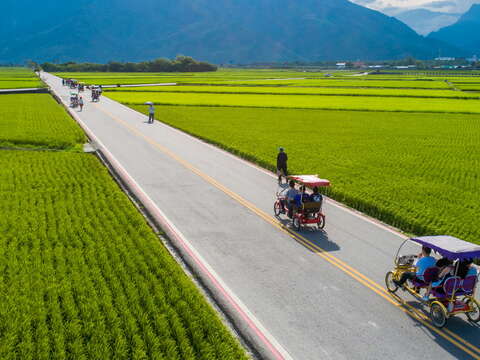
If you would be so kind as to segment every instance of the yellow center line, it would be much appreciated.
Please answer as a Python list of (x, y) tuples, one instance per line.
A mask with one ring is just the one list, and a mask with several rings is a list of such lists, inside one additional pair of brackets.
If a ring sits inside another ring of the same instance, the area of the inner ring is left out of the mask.
[(397, 296), (389, 293), (385, 288), (341, 260), (299, 234), (286, 227), (275, 218), (255, 206), (255, 205), (229, 189), (208, 175), (199, 170), (164, 146), (160, 144), (123, 120), (104, 109), (98, 104), (93, 104), (100, 110), (138, 136), (142, 138), (150, 144), (179, 163), (241, 204), (284, 233), (290, 236), (296, 241), (317, 255), (336, 267), (398, 308), (440, 336), (456, 346), (471, 356), (475, 359), (480, 360), (480, 349), (451, 331), (447, 329), (439, 329), (435, 327), (427, 316)]

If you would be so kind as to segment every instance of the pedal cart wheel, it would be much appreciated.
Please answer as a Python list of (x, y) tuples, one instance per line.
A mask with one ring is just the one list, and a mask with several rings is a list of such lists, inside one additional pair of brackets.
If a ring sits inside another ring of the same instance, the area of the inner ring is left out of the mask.
[(434, 302), (431, 306), (430, 311), (430, 317), (433, 323), (437, 328), (441, 328), (445, 326), (447, 322), (448, 318), (447, 312), (446, 308), (442, 304), (438, 302)]
[(394, 293), (399, 289), (398, 285), (393, 282), (394, 278), (394, 276), (393, 272), (389, 271), (386, 275), (385, 277), (385, 281), (387, 289), (389, 292)]
[(299, 218), (295, 216), (292, 221), (293, 228), (297, 231), (300, 231), (301, 227), (300, 219)]
[(467, 318), (471, 321), (476, 323), (480, 321), (480, 307), (477, 301), (473, 299), (469, 299), (466, 303), (472, 311), (466, 313)]
[(319, 230), (324, 229), (325, 225), (325, 217), (324, 215), (320, 215), (319, 218), (319, 223), (317, 225)]
[(276, 201), (274, 204), (274, 212), (275, 216), (279, 216), (281, 212), (282, 208), (281, 210), (281, 205), (279, 201)]

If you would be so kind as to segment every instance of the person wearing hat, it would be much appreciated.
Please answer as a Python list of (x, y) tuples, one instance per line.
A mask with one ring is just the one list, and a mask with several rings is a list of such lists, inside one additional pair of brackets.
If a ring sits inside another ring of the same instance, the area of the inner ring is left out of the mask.
[(285, 178), (285, 181), (287, 181), (288, 172), (287, 171), (287, 165), (288, 157), (286, 153), (285, 152), (283, 147), (279, 147), (279, 152), (277, 156), (277, 167), (278, 183), (281, 184), (282, 182), (282, 176), (286, 177)]
[(149, 106), (149, 118), (148, 122), (149, 124), (153, 124), (154, 122), (155, 113), (155, 109), (153, 103), (150, 103)]

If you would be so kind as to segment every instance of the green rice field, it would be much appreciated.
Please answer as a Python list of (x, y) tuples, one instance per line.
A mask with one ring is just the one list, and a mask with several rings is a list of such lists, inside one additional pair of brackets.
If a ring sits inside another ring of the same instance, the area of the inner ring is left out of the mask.
[(106, 92), (139, 93), (137, 92), (180, 93), (203, 93), (220, 94), (224, 93), (229, 94), (260, 94), (283, 95), (337, 95), (360, 96), (389, 97), (406, 97), (429, 98), (448, 98), (471, 99), (480, 99), (479, 94), (458, 91), (422, 89), (396, 89), (374, 88), (361, 88), (311, 87), (300, 87), (278, 86), (274, 87), (264, 86), (237, 86), (233, 85), (227, 86), (223, 86), (219, 85), (215, 86), (195, 86), (183, 85), (181, 86), (161, 86), (129, 87), (111, 88), (105, 89)]
[[(55, 75), (65, 78), (73, 78), (88, 84), (102, 85), (133, 84), (148, 84), (178, 82), (193, 83), (199, 82), (222, 81), (228, 80), (233, 81), (256, 79), (287, 78), (304, 78), (307, 73), (309, 77), (318, 78), (324, 77), (324, 73), (314, 72), (316, 73), (308, 73), (292, 71), (266, 70), (221, 70), (223, 71), (212, 72), (190, 73), (56, 73)], [(347, 74), (347, 72), (342, 72), (342, 74)]]
[(93, 155), (69, 152), (10, 151), (2, 150), (0, 157), (0, 233), (0, 358), (29, 360), (50, 359), (236, 359), (246, 359), (245, 353), (197, 288), (163, 246), (143, 217), (113, 180), (105, 167)]
[(86, 138), (82, 131), (74, 121), (61, 106), (60, 107), (49, 94), (9, 94), (7, 95), (0, 95), (0, 147), (32, 147), (54, 149), (72, 149), (85, 142)]
[(130, 92), (111, 92), (107, 95), (112, 99), (130, 105), (137, 105), (149, 101), (159, 104), (168, 105), (220, 106), (237, 107), (280, 108), (351, 110), (385, 111), (394, 112), (420, 112), (443, 113), (480, 113), (480, 100), (444, 99), (433, 98), (429, 99), (399, 97), (335, 96), (302, 95), (236, 94), (221, 93), (217, 94), (195, 93), (174, 93), (158, 92), (154, 93)]
[(20, 68), (0, 67), (0, 89), (6, 89), (29, 88), (40, 88), (45, 86), (31, 69), (24, 68)]
[(48, 94), (0, 95), (0, 193), (0, 354), (0, 359), (36, 360), (41, 359), (188, 359), (235, 360), (249, 358), (241, 345), (197, 287), (172, 256), (135, 206), (112, 178), (108, 171), (95, 155), (82, 153), (79, 147), (87, 138), (73, 120)]
[[(480, 165), (480, 123), (477, 115), (410, 113), (386, 113), (288, 109), (272, 109), (225, 107), (164, 106), (157, 108), (157, 119), (258, 163), (270, 169), (274, 169), (276, 149), (284, 145), (290, 158), (289, 165), (291, 173), (316, 174), (331, 180), (333, 185), (331, 196), (340, 201), (411, 233), (418, 234), (446, 234), (456, 235), (472, 242), (480, 243), (480, 230), (476, 219), (480, 210), (480, 179), (475, 171)], [(132, 105), (134, 109), (146, 113), (146, 106)]]

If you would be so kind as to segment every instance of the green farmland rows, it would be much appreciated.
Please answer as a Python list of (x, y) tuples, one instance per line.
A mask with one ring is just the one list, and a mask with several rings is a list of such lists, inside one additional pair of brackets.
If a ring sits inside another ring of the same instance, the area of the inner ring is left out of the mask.
[(72, 148), (86, 141), (86, 137), (75, 122), (68, 115), (64, 109), (57, 104), (49, 94), (13, 94), (9, 95), (0, 95), (0, 147), (35, 147), (57, 149), (65, 149)]
[(3, 150), (0, 154), (0, 231), (0, 354), (1, 360), (98, 359), (179, 359), (247, 359), (244, 352), (196, 287), (171, 256), (127, 197), (111, 178), (107, 170), (94, 155), (68, 152), (11, 151)]
[[(480, 179), (475, 171), (480, 165), (480, 123), (477, 116), (459, 115), (415, 114), (280, 109), (227, 108), (215, 107), (163, 106), (158, 108), (158, 118), (171, 125), (273, 169), (275, 152), (278, 146), (285, 146), (289, 154), (291, 171), (295, 173), (313, 173), (332, 180), (333, 186), (332, 196), (345, 203), (411, 233), (420, 234), (452, 234), (480, 244), (480, 234), (477, 219), (480, 208)], [(146, 112), (146, 106), (132, 106), (137, 110)]]
[(147, 101), (151, 101), (157, 104), (178, 105), (217, 106), (242, 107), (289, 108), (352, 110), (385, 111), (394, 112), (425, 112), (448, 113), (480, 113), (480, 101), (453, 99), (423, 99), (396, 97), (328, 96), (308, 95), (301, 96), (293, 95), (269, 95), (247, 94), (235, 94), (167, 93), (117, 92), (109, 92), (108, 96), (113, 99), (129, 105), (141, 104)]
[[(173, 82), (197, 82), (222, 81), (229, 80), (233, 81), (255, 79), (288, 78), (303, 78), (307, 74), (302, 72), (280, 71), (276, 70), (272, 71), (246, 71), (244, 70), (240, 71), (230, 70), (204, 73), (58, 73), (55, 75), (65, 78), (74, 78), (89, 84), (105, 85), (128, 84), (143, 84)], [(319, 78), (323, 77), (322, 73), (308, 73), (308, 77)]]
[(258, 94), (299, 95), (340, 95), (363, 96), (390, 97), (408, 97), (431, 98), (449, 98), (472, 99), (479, 99), (480, 95), (449, 90), (428, 90), (406, 89), (390, 89), (368, 88), (325, 88), (315, 87), (311, 88), (307, 87), (278, 87), (256, 86), (193, 86), (183, 85), (181, 86), (153, 86), (130, 88), (118, 88), (106, 89), (107, 92), (158, 92), (162, 93), (167, 92), (172, 93), (176, 92), (181, 93), (208, 93), (219, 94), (223, 93), (230, 94)]
[(401, 89), (405, 88), (416, 89), (448, 89), (449, 85), (444, 81), (399, 80), (370, 80), (366, 79), (360, 80), (358, 78), (350, 77), (348, 78), (345, 77), (337, 79), (301, 79), (303, 78), (295, 79), (263, 80), (241, 80), (195, 81), (195, 79), (182, 80), (176, 81), (180, 84), (219, 85), (244, 85), (251, 86), (255, 85), (260, 86), (294, 86), (317, 87), (331, 87), (366, 88), (396, 88)]
[(4, 68), (0, 67), (0, 89), (32, 88), (37, 88), (45, 86), (38, 78), (32, 70), (24, 68)]

